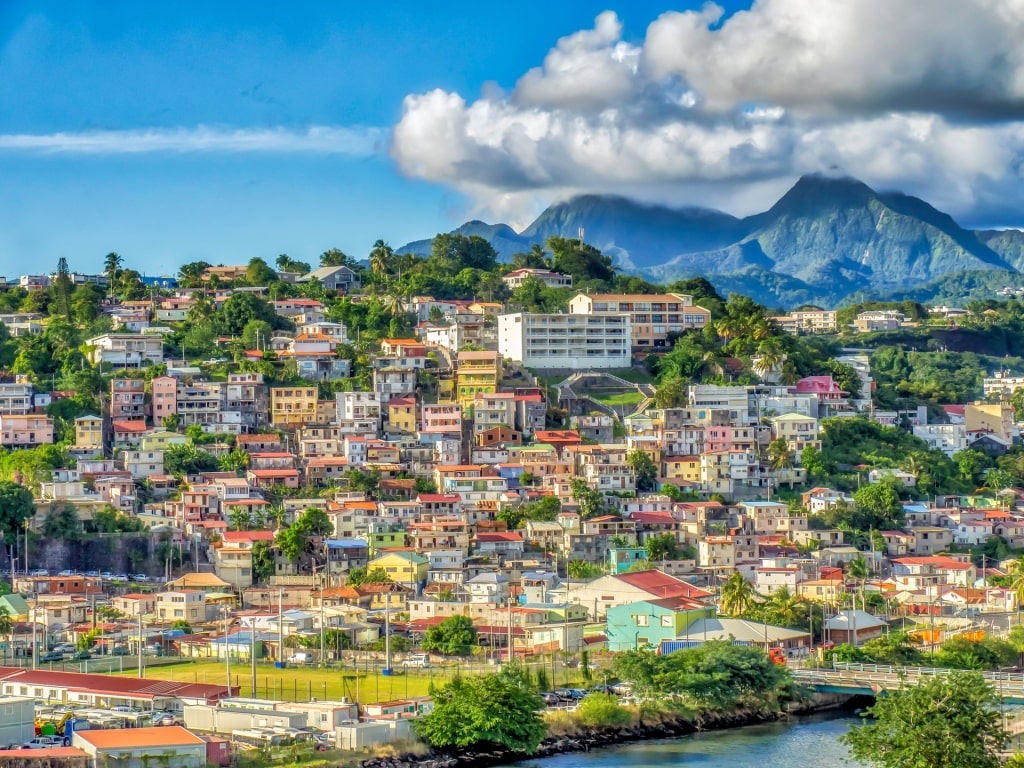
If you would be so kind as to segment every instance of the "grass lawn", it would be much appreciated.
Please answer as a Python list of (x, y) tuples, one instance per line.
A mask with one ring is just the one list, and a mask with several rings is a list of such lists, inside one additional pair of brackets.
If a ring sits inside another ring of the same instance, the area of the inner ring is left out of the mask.
[[(435, 666), (427, 670), (395, 668), (393, 675), (385, 676), (377, 669), (358, 669), (358, 675), (351, 669), (323, 669), (312, 667), (288, 667), (280, 670), (269, 664), (257, 664), (256, 691), (252, 690), (250, 665), (243, 662), (231, 664), (232, 685), (240, 687), (240, 696), (299, 701), (307, 701), (311, 699), (334, 700), (346, 697), (364, 704), (429, 695), (430, 686), (444, 684), (456, 674), (478, 674), (497, 671), (496, 667), (478, 663), (454, 663), (444, 666)], [(146, 678), (224, 685), (226, 677), (225, 662), (203, 660), (146, 668)], [(549, 661), (529, 663), (530, 668), (543, 667), (550, 675), (551, 685), (580, 685), (582, 681), (577, 670), (564, 668), (560, 661), (553, 670)]]
[(613, 393), (599, 394), (592, 391), (588, 391), (587, 396), (608, 406), (634, 406), (646, 399), (642, 393), (634, 391), (628, 391)]
[(630, 382), (639, 384), (648, 383), (654, 383), (653, 377), (644, 370), (633, 368), (625, 369), (612, 369), (605, 372)]

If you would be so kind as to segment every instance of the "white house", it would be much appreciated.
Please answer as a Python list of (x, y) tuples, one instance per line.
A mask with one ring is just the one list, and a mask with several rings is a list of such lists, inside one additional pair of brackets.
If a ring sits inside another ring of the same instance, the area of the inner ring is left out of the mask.
[(516, 313), (498, 316), (498, 349), (502, 356), (528, 367), (585, 370), (604, 368), (629, 368), (631, 357), (631, 327), (629, 315), (625, 313), (581, 314), (549, 314)]

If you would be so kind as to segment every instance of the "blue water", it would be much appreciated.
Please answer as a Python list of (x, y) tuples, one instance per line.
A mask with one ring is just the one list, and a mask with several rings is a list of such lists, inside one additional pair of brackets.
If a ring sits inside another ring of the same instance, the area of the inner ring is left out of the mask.
[(850, 758), (848, 749), (837, 740), (857, 719), (813, 717), (796, 719), (782, 723), (703, 733), (676, 739), (632, 743), (618, 747), (559, 756), (521, 763), (516, 768), (657, 768), (668, 765), (693, 766), (703, 768), (823, 768), (863, 766)]

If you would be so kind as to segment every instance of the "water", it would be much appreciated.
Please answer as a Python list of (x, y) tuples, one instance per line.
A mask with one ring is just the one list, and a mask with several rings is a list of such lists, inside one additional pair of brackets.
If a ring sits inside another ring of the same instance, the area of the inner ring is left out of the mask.
[(857, 719), (813, 717), (795, 719), (788, 722), (703, 733), (676, 739), (632, 743), (613, 748), (564, 755), (518, 764), (515, 768), (657, 768), (668, 765), (703, 768), (830, 768), (863, 766), (850, 758), (848, 749), (837, 740)]

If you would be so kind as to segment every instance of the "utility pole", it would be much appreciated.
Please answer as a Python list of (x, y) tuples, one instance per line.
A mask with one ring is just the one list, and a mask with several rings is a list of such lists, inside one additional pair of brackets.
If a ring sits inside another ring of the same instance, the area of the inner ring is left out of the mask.
[(257, 682), (256, 659), (255, 618), (250, 625), (250, 648), (251, 686), (251, 696), (256, 699), (256, 686)]
[(226, 674), (228, 695), (230, 696), (231, 690), (231, 668), (230, 653), (231, 649), (229, 635), (229, 610), (225, 604), (224, 609), (225, 645), (225, 654)]
[(144, 678), (143, 631), (142, 601), (140, 599), (138, 606), (138, 678)]
[(279, 660), (279, 666), (283, 666), (284, 660), (284, 643), (283, 620), (283, 588), (279, 588), (278, 593), (278, 636), (279, 644), (278, 648)]
[(384, 675), (391, 675), (391, 639), (390, 616), (390, 591), (385, 592), (385, 667), (382, 671)]

